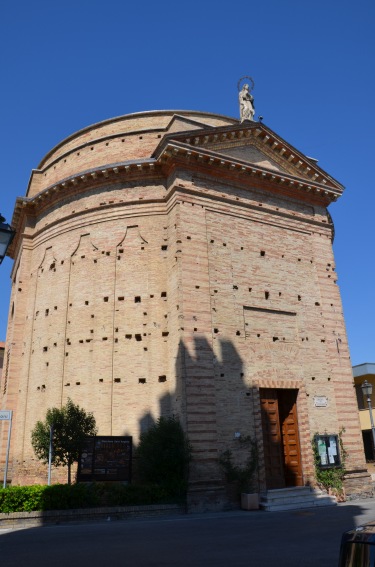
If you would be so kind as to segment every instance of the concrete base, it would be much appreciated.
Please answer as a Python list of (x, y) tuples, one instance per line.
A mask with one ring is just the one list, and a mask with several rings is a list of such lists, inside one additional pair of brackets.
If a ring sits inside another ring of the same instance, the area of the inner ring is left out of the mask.
[(254, 510), (259, 509), (259, 494), (257, 493), (241, 493), (241, 509), (246, 510)]

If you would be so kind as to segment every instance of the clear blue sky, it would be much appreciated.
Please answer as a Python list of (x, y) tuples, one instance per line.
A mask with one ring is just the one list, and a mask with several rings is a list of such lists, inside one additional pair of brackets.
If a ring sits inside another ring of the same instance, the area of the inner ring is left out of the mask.
[[(371, 0), (265, 0), (199, 1), (179, 2), (166, 0), (135, 2), (120, 0), (67, 0), (63, 2), (16, 0), (0, 4), (1, 116), (1, 166), (0, 211), (10, 222), (16, 197), (24, 195), (31, 171), (51, 148), (74, 131), (104, 119), (138, 111), (160, 109), (190, 109), (214, 112), (238, 117), (237, 80), (245, 74), (254, 77), (256, 116), (263, 115), (266, 124), (305, 154), (319, 159), (319, 165), (347, 187), (343, 197), (329, 208), (336, 226), (335, 254), (353, 364), (375, 360), (374, 218), (375, 196), (373, 169), (374, 156), (375, 56), (375, 3)], [(9, 276), (12, 262), (8, 258), (0, 268), (0, 341), (5, 339), (9, 294)]]

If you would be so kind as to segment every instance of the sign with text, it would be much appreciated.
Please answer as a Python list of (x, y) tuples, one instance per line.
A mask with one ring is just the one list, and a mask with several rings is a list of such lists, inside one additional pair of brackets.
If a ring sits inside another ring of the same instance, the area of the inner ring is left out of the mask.
[(78, 482), (93, 481), (125, 481), (130, 483), (131, 479), (132, 443), (132, 436), (97, 436), (86, 438), (82, 448), (78, 464), (78, 473), (77, 478)]
[(10, 420), (11, 418), (11, 410), (0, 410), (0, 421), (5, 420)]
[(328, 398), (325, 396), (314, 396), (314, 403), (315, 407), (327, 407), (328, 405)]

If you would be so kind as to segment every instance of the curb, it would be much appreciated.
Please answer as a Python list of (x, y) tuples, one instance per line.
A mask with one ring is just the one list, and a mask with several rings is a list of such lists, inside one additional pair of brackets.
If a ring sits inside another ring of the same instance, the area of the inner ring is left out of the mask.
[(93, 521), (107, 520), (107, 521), (131, 518), (160, 516), (174, 514), (179, 515), (186, 514), (186, 510), (185, 506), (173, 504), (169, 505), (130, 506), (118, 507), (107, 507), (80, 509), (41, 511), (0, 513), (0, 529), (8, 528), (35, 527), (41, 526), (75, 522), (75, 523)]

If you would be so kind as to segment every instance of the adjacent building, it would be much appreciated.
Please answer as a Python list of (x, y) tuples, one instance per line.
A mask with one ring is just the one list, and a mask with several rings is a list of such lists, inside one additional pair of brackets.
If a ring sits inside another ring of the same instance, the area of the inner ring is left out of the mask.
[(359, 414), (364, 449), (367, 462), (375, 462), (374, 440), (371, 425), (371, 420), (370, 413), (366, 397), (363, 393), (362, 386), (365, 380), (372, 386), (372, 392), (370, 396), (371, 406), (373, 409), (375, 398), (375, 363), (363, 363), (353, 367), (353, 374)]
[[(239, 462), (247, 458), (240, 440), (255, 436), (260, 452), (259, 490), (314, 483), (315, 474), (311, 443), (314, 433), (341, 433), (348, 454), (346, 490), (350, 495), (368, 489), (368, 483), (346, 334), (332, 248), (334, 228), (327, 207), (343, 193), (342, 185), (263, 123), (192, 111), (162, 111), (132, 114), (94, 124), (74, 134), (52, 149), (33, 172), (25, 196), (17, 199), (13, 219), (17, 233), (9, 252), (14, 261), (5, 366), (1, 384), (1, 408), (14, 410), (10, 475), (13, 484), (46, 481), (46, 468), (34, 458), (29, 433), (48, 408), (64, 404), (68, 398), (94, 413), (101, 435), (132, 435), (136, 445), (140, 433), (161, 415), (178, 414), (193, 446), (189, 499), (192, 506), (220, 506), (225, 498), (218, 456), (229, 447)], [(0, 447), (4, 454), (5, 433)]]

